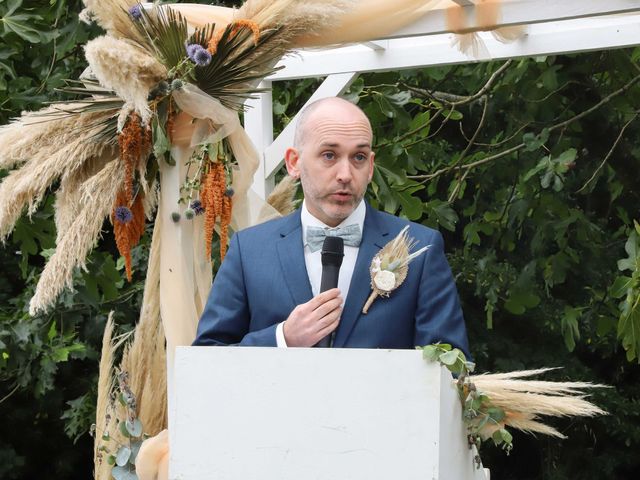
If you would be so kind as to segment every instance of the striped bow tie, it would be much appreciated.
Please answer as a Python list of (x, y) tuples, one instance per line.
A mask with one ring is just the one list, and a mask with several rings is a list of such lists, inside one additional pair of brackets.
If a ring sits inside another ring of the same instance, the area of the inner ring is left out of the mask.
[(362, 233), (358, 224), (352, 224), (342, 227), (331, 228), (311, 227), (307, 227), (306, 232), (306, 240), (311, 252), (314, 252), (320, 250), (323, 244), (325, 238), (329, 236), (340, 237), (343, 239), (345, 245), (357, 247), (361, 244)]

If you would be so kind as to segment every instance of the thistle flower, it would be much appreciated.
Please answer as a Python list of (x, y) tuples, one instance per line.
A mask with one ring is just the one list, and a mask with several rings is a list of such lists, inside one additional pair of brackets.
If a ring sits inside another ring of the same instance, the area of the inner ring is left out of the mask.
[(224, 195), (228, 197), (232, 197), (234, 194), (235, 193), (233, 188), (231, 187), (229, 187), (225, 190)]
[(185, 210), (184, 213), (186, 219), (190, 220), (194, 218), (195, 214), (194, 210), (190, 208), (189, 208)]
[(180, 213), (176, 212), (172, 212), (171, 214), (171, 218), (174, 223), (178, 223), (180, 221), (181, 217)]
[(208, 65), (211, 61), (212, 56), (208, 51), (198, 44), (189, 44), (186, 48), (188, 57), (197, 65), (202, 67)]
[(205, 210), (200, 200), (195, 200), (191, 202), (190, 207), (196, 215), (200, 215), (204, 213)]
[(132, 211), (128, 207), (122, 206), (118, 206), (120, 207), (116, 207), (114, 216), (117, 221), (122, 224), (127, 224), (132, 221), (133, 217)]
[(140, 4), (135, 4), (127, 11), (134, 20), (140, 20), (142, 17), (141, 6)]
[(184, 86), (184, 82), (180, 79), (174, 79), (171, 83), (170, 87), (172, 91), (173, 90), (179, 90)]

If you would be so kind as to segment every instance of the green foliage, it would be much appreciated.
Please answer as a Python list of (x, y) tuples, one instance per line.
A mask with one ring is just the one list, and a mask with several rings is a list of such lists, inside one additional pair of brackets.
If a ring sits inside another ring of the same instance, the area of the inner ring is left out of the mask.
[[(462, 408), (462, 419), (467, 429), (468, 438), (470, 445), (475, 445), (479, 448), (482, 443), (481, 433), (488, 425), (495, 426), (500, 425), (506, 415), (504, 410), (493, 405), (490, 397), (485, 393), (476, 389), (469, 376), (476, 366), (471, 362), (467, 361), (463, 352), (449, 344), (438, 343), (422, 347), (423, 358), (433, 362), (438, 362), (446, 368), (457, 377), (456, 385)], [(501, 447), (508, 455), (513, 448), (513, 438), (511, 433), (503, 427), (496, 430), (491, 437), (494, 445)]]
[[(636, 112), (640, 94), (637, 64), (640, 48), (566, 56), (536, 58), (361, 75), (345, 94), (365, 111), (373, 123), (376, 165), (367, 200), (380, 209), (442, 230), (465, 313), (474, 360), (482, 371), (504, 371), (551, 366), (565, 366), (558, 379), (584, 380), (616, 386), (616, 390), (594, 394), (597, 403), (609, 411), (612, 416), (566, 425), (569, 441), (533, 441), (515, 432), (513, 442), (518, 446), (507, 460), (489, 453), (486, 461), (496, 478), (629, 478), (640, 465), (630, 452), (640, 446), (640, 420), (637, 414), (639, 344), (637, 234), (633, 222), (638, 219), (637, 173), (640, 150)], [(276, 130), (282, 129), (308, 97), (309, 80), (275, 84)], [(621, 452), (603, 446), (616, 442), (626, 444)]]

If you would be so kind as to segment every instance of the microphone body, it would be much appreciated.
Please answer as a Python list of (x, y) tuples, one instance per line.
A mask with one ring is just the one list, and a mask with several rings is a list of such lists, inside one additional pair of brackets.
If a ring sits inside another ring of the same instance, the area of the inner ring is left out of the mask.
[[(338, 287), (339, 272), (344, 256), (344, 243), (342, 238), (327, 236), (324, 240), (321, 253), (322, 272), (320, 288), (320, 293)], [(328, 335), (318, 342), (315, 346), (326, 348), (332, 344), (334, 331), (332, 334)]]

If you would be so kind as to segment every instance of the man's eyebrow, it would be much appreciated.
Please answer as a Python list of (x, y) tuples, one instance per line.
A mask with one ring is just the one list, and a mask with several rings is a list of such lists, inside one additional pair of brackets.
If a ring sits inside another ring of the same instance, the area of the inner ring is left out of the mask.
[[(323, 142), (319, 145), (322, 147), (329, 147), (334, 148), (339, 147), (339, 143)], [(371, 144), (367, 142), (367, 143), (358, 144), (356, 147), (359, 148), (371, 148)]]

